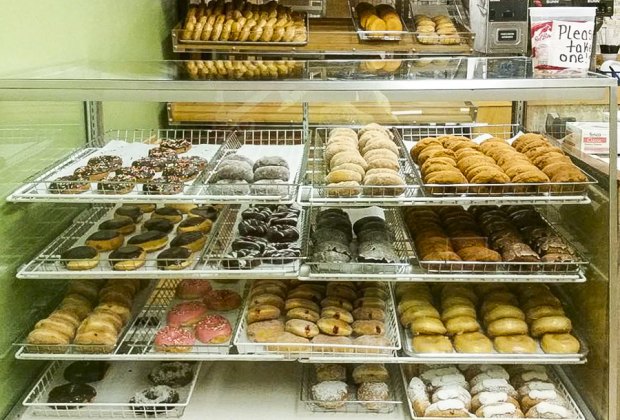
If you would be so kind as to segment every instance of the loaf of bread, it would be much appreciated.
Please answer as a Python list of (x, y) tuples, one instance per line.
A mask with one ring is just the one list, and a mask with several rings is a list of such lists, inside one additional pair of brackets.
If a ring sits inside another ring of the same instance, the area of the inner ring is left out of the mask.
[(212, 0), (207, 2), (201, 0), (200, 4), (191, 4), (187, 13), (181, 34), (181, 39), (188, 41), (198, 41), (259, 42), (291, 42), (298, 43), (307, 41), (307, 31), (304, 15), (272, 1), (259, 5), (240, 0), (229, 2), (222, 0)]

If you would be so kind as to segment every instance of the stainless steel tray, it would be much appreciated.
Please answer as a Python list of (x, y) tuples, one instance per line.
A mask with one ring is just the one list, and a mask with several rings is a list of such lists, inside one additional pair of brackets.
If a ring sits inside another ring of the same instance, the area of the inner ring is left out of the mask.
[(300, 401), (304, 404), (306, 409), (313, 412), (333, 413), (382, 414), (388, 414), (393, 412), (402, 402), (403, 388), (402, 390), (401, 372), (397, 365), (390, 365), (386, 366), (390, 375), (388, 384), (389, 390), (388, 399), (384, 401), (370, 401), (371, 403), (376, 404), (375, 409), (369, 409), (366, 405), (369, 401), (359, 401), (356, 397), (355, 390), (355, 386), (348, 381), (349, 389), (349, 394), (342, 407), (332, 409), (323, 407), (320, 401), (316, 401), (312, 394), (312, 386), (317, 383), (314, 373), (314, 364), (303, 364), (301, 383)]
[[(556, 371), (557, 367), (547, 367), (547, 374), (556, 386), (556, 388), (569, 405), (569, 409), (573, 412), (573, 416), (565, 420), (586, 420), (579, 406), (568, 391), (565, 385)], [(415, 376), (412, 372), (414, 367), (410, 365), (401, 365), (400, 367), (403, 386), (405, 392), (405, 396), (409, 414), (412, 419), (417, 420), (443, 420), (446, 418), (434, 417), (423, 417), (417, 416), (413, 409), (413, 404), (407, 392), (410, 380)], [(470, 420), (472, 417), (455, 417), (456, 420)], [(538, 420), (544, 420), (542, 419), (535, 419)]]
[(118, 362), (111, 364), (103, 380), (89, 384), (98, 391), (94, 401), (89, 403), (55, 404), (47, 402), (48, 393), (55, 387), (68, 382), (63, 379), (63, 371), (70, 364), (67, 362), (54, 361), (45, 371), (24, 400), (23, 405), (31, 408), (34, 415), (57, 417), (90, 418), (178, 418), (182, 416), (193, 394), (201, 369), (201, 363), (195, 363), (194, 368), (194, 376), (190, 384), (175, 389), (179, 394), (179, 403), (150, 404), (146, 407), (142, 404), (130, 404), (129, 401), (135, 393), (153, 386), (148, 379), (148, 375), (151, 369), (157, 366), (157, 362), (130, 363), (124, 362)]
[[(372, 31), (363, 29), (360, 25), (360, 20), (357, 14), (356, 6), (363, 1), (357, 0), (348, 0), (348, 5), (353, 23), (355, 29), (360, 40), (365, 41), (399, 41), (405, 37), (410, 36), (409, 30), (406, 25), (405, 20), (399, 13), (399, 16), (403, 27), (403, 31)], [(374, 5), (383, 4), (387, 4), (392, 5), (396, 9), (394, 1), (380, 0), (371, 0), (366, 2)]]

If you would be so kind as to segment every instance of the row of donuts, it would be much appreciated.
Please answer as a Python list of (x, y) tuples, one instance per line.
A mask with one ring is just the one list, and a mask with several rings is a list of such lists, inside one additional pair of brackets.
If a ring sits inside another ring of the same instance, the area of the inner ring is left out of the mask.
[(411, 372), (408, 376), (407, 396), (415, 414), (420, 417), (532, 418), (541, 419), (559, 419), (576, 418), (570, 405), (545, 367), (538, 365), (515, 365), (504, 367), (497, 365), (475, 365), (453, 366), (436, 365), (426, 366), (422, 365), (416, 368), (409, 367)]
[(55, 310), (47, 317), (37, 322), (26, 338), (26, 343), (35, 346), (53, 346), (46, 347), (46, 351), (55, 352), (65, 352), (69, 344), (77, 345), (76, 350), (83, 352), (110, 352), (114, 347), (122, 330), (129, 320), (136, 295), (143, 287), (139, 279), (112, 279), (104, 281), (72, 280), (69, 284), (66, 294)]
[[(112, 218), (104, 221), (98, 225), (98, 230), (87, 237), (82, 245), (65, 250), (61, 255), (61, 261), (68, 270), (91, 270), (99, 265), (102, 253), (108, 253), (107, 261), (114, 270), (127, 271), (137, 270), (147, 262), (147, 254), (161, 250), (169, 244), (169, 248), (157, 254), (157, 268), (167, 270), (179, 270), (187, 267), (191, 264), (190, 257), (204, 247), (207, 237), (218, 214), (218, 210), (212, 206), (199, 206), (192, 204), (167, 204), (161, 208), (153, 204), (136, 204), (117, 207)], [(149, 219), (143, 221), (144, 216), (150, 212)], [(174, 230), (176, 235), (170, 240)]]
[(573, 327), (571, 320), (567, 317), (562, 303), (547, 285), (539, 284), (522, 285), (512, 288), (499, 284), (480, 285), (473, 287), (466, 285), (445, 285), (432, 288), (424, 284), (399, 284), (396, 288), (399, 319), (403, 327), (408, 329), (413, 337), (412, 346), (414, 351), (420, 353), (449, 353), (454, 351), (462, 353), (506, 353), (537, 353), (539, 345), (544, 353), (578, 353), (582, 344), (571, 334)]
[(298, 62), (290, 60), (279, 60), (275, 61), (267, 60), (190, 60), (185, 62), (184, 67), (191, 79), (225, 79), (238, 80), (261, 79), (275, 79), (297, 77), (301, 75), (304, 67)]
[[(184, 183), (194, 179), (207, 168), (208, 161), (198, 156), (179, 156), (189, 151), (192, 147), (191, 141), (179, 137), (179, 139), (161, 139), (158, 145), (148, 150), (148, 155), (128, 162), (118, 155), (101, 155), (90, 158), (84, 166), (79, 167), (70, 175), (60, 177), (49, 183), (49, 192), (55, 194), (78, 194), (91, 190), (91, 182), (97, 182), (97, 192), (101, 194), (127, 194), (134, 190), (137, 184), (143, 184), (142, 191), (146, 194), (160, 194), (169, 195), (181, 193), (184, 187)], [(161, 173), (161, 176), (156, 178), (156, 173)], [(129, 166), (123, 166), (126, 162)]]
[[(350, 346), (354, 345), (381, 346), (389, 346), (389, 341), (385, 336), (386, 330), (385, 326), (388, 292), (378, 284), (364, 282), (357, 284), (351, 282), (301, 283), (293, 281), (259, 280), (254, 283), (250, 294), (246, 318), (248, 336), (251, 341), (273, 343), (297, 343), (299, 348), (308, 343), (324, 345)], [(340, 351), (348, 351), (342, 346)]]

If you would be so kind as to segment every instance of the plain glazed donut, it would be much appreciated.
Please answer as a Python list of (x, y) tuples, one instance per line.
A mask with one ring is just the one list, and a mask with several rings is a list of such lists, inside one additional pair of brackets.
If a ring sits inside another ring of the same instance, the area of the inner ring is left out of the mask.
[(518, 335), (524, 335), (528, 333), (528, 328), (527, 324), (523, 320), (515, 318), (503, 318), (498, 320), (494, 321), (487, 326), (487, 334), (491, 337), (505, 336)]
[(562, 354), (567, 354), (578, 353), (581, 347), (579, 340), (570, 334), (553, 334), (549, 333), (543, 335), (541, 339), (541, 347), (545, 353)]
[(549, 316), (534, 320), (531, 325), (531, 333), (532, 337), (539, 337), (547, 333), (553, 333), (557, 334), (564, 333), (570, 333), (572, 329), (572, 324), (570, 319), (564, 316)]
[(417, 353), (452, 353), (454, 350), (451, 342), (448, 337), (440, 335), (420, 335), (414, 337), (412, 342), (413, 348)]
[(460, 353), (492, 353), (493, 349), (493, 345), (490, 339), (480, 332), (470, 332), (472, 333), (457, 334), (453, 339), (455, 350)]
[(537, 349), (536, 342), (530, 337), (526, 335), (512, 335), (508, 336), (503, 336), (495, 337), (494, 342), (495, 349), (500, 353), (514, 353), (518, 354), (529, 353), (535, 353)]

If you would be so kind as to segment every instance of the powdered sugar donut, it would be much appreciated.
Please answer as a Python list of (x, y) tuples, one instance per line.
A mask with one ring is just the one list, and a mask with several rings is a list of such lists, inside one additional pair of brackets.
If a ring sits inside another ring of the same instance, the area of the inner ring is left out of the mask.
[(256, 181), (265, 179), (274, 180), (278, 179), (284, 181), (288, 181), (290, 176), (289, 168), (282, 166), (263, 166), (258, 168), (254, 172), (254, 180)]
[(177, 286), (176, 291), (176, 296), (180, 299), (197, 299), (201, 298), (213, 289), (209, 282), (205, 280), (195, 279), (185, 279), (180, 282)]
[(232, 334), (232, 329), (228, 320), (222, 316), (218, 315), (208, 315), (198, 323), (195, 330), (197, 339), (203, 343), (212, 344), (219, 344), (224, 343), (229, 340)]
[(190, 326), (196, 323), (205, 315), (207, 308), (204, 304), (198, 301), (191, 301), (178, 304), (169, 311), (167, 315), (167, 319), (168, 325), (177, 327), (184, 326)]
[(258, 159), (253, 166), (254, 171), (262, 167), (269, 166), (278, 166), (282, 167), (289, 168), (287, 161), (283, 158), (279, 156), (265, 156)]

